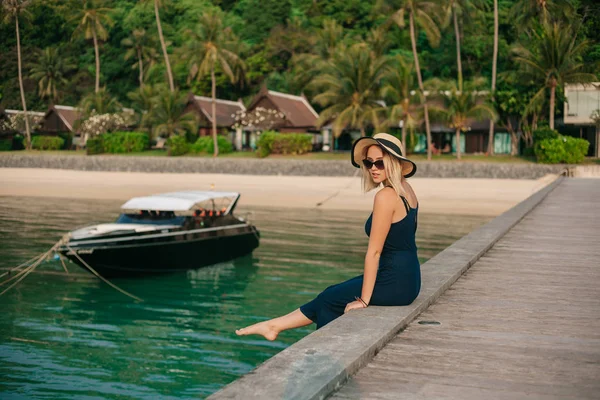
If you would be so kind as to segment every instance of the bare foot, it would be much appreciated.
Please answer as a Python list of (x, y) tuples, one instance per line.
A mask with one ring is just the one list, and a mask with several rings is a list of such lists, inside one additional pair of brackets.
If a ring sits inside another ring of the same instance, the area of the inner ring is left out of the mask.
[(279, 332), (273, 324), (269, 321), (264, 321), (259, 323), (258, 323), (235, 331), (238, 336), (256, 334), (261, 335), (265, 338), (270, 341), (274, 341), (277, 337)]

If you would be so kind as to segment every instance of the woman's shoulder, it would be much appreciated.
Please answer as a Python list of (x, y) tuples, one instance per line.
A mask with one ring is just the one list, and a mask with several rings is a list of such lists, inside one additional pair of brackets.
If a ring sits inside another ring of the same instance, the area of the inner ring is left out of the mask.
[(385, 187), (380, 190), (380, 191), (376, 193), (374, 201), (376, 205), (379, 204), (383, 205), (388, 204), (393, 205), (398, 198), (398, 196), (395, 190), (391, 187)]

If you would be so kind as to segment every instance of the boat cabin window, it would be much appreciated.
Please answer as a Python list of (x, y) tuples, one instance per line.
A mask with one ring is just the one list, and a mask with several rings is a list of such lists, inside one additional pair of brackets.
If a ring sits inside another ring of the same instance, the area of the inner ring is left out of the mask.
[(220, 217), (224, 215), (225, 215), (226, 209), (225, 207), (220, 210), (210, 209), (198, 208), (194, 210), (193, 215), (193, 216), (197, 218), (216, 217)]
[(173, 211), (163, 211), (143, 210), (137, 213), (125, 213), (120, 215), (115, 223), (131, 223), (142, 224), (165, 225), (183, 225), (186, 218), (185, 216), (176, 216)]

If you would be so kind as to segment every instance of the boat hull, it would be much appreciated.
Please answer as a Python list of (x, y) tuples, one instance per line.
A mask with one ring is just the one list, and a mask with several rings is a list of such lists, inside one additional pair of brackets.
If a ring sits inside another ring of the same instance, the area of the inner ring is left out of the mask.
[(75, 263), (87, 270), (81, 259), (104, 277), (119, 277), (153, 275), (198, 268), (232, 260), (250, 253), (259, 245), (259, 233), (253, 226), (249, 226), (205, 232), (191, 232), (182, 231), (177, 234), (159, 235), (149, 235), (152, 237), (137, 237), (130, 240), (122, 239), (118, 241), (97, 241), (69, 242), (69, 247), (65, 246), (60, 249), (61, 253)]

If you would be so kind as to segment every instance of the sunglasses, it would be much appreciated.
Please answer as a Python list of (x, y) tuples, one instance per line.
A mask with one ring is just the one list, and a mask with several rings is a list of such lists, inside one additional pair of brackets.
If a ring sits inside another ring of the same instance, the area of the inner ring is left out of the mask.
[(383, 160), (371, 161), (367, 159), (363, 159), (365, 160), (362, 160), (363, 164), (367, 170), (370, 170), (375, 164), (375, 167), (379, 170), (383, 170), (384, 168), (384, 164)]

